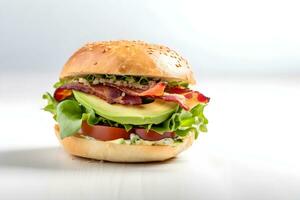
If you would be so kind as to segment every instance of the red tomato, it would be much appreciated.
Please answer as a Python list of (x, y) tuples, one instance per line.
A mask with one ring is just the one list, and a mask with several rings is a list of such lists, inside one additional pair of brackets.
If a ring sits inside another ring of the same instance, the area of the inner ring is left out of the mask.
[(72, 90), (65, 89), (61, 88), (57, 88), (54, 93), (54, 96), (55, 100), (59, 101), (59, 102), (71, 96), (72, 94)]
[(92, 126), (88, 125), (85, 121), (84, 123), (83, 121), (81, 129), (84, 135), (86, 135), (94, 138), (99, 140), (106, 141), (113, 140), (121, 138), (128, 139), (130, 139), (130, 132), (125, 132), (127, 131), (123, 128), (109, 127), (111, 126), (95, 125)]

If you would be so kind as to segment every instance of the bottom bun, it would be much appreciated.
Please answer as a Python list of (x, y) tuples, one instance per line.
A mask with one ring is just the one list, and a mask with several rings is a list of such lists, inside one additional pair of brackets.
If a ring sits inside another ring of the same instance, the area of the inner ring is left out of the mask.
[(194, 140), (194, 134), (190, 134), (185, 138), (183, 142), (175, 146), (162, 146), (140, 145), (116, 144), (111, 142), (107, 142), (96, 140), (88, 139), (77, 136), (72, 136), (65, 138), (62, 140), (59, 133), (59, 126), (55, 124), (55, 129), (56, 135), (58, 139), (63, 146), (66, 152), (72, 155), (92, 159), (109, 161), (114, 162), (142, 162), (163, 161), (172, 158), (176, 156), (181, 152), (191, 146)]

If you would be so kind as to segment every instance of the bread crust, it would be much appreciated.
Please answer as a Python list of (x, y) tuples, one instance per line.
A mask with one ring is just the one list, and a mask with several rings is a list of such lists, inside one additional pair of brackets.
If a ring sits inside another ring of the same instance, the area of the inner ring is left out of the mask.
[(107, 142), (96, 140), (91, 140), (76, 136), (72, 136), (65, 138), (61, 140), (59, 132), (59, 127), (56, 123), (55, 128), (55, 132), (58, 139), (64, 148), (69, 154), (81, 157), (99, 160), (102, 160), (114, 162), (144, 162), (163, 161), (172, 158), (176, 156), (181, 152), (191, 146), (194, 140), (194, 135), (190, 134), (182, 143), (174, 147), (172, 146), (159, 146), (139, 145), (117, 144), (111, 142)]
[(87, 75), (90, 74), (104, 74), (127, 75), (140, 76), (155, 77), (167, 80), (184, 81), (191, 84), (195, 84), (194, 76), (191, 68), (186, 60), (177, 53), (167, 47), (153, 44), (149, 44), (141, 41), (129, 41), (122, 40), (118, 41), (98, 42), (87, 44), (72, 55), (64, 66), (60, 75), (60, 79), (65, 79), (70, 77)]

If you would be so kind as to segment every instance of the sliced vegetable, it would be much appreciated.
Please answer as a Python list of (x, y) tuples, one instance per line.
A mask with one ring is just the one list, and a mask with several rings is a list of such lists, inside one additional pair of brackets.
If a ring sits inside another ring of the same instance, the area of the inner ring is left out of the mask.
[(118, 122), (120, 124), (145, 125), (143, 124), (158, 124), (164, 121), (170, 117), (177, 109), (178, 105), (174, 103), (167, 102), (157, 99), (154, 102), (146, 104), (129, 106), (129, 105), (114, 104), (110, 104), (103, 100), (95, 96), (76, 91), (72, 91), (77, 101), (85, 107), (93, 109), (97, 114), (103, 117), (112, 121)]
[(72, 90), (61, 88), (57, 88), (54, 93), (54, 97), (57, 101), (61, 102), (60, 101), (64, 100), (72, 95)]
[(130, 133), (128, 132), (123, 128), (119, 128), (107, 126), (99, 125), (89, 125), (87, 122), (83, 121), (81, 129), (83, 134), (94, 138), (98, 140), (105, 141), (113, 140), (121, 138), (126, 139), (130, 139)]

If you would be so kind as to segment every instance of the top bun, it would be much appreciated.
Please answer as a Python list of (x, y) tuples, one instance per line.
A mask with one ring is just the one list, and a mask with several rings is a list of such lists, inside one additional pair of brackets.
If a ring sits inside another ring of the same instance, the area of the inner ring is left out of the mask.
[(98, 42), (87, 44), (83, 47), (74, 53), (64, 66), (60, 75), (60, 79), (64, 79), (76, 76), (82, 76), (90, 74), (103, 74), (126, 75), (140, 76), (155, 77), (167, 80), (184, 81), (195, 85), (195, 80), (191, 69), (186, 60), (174, 51), (167, 47), (153, 44), (148, 44), (141, 41), (109, 41), (107, 42)]

